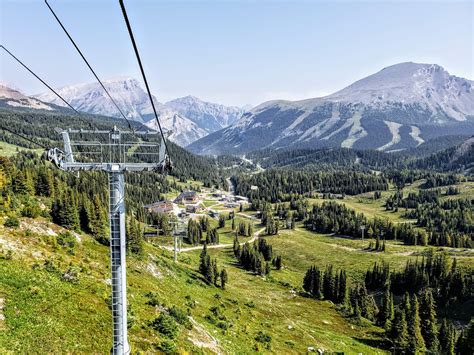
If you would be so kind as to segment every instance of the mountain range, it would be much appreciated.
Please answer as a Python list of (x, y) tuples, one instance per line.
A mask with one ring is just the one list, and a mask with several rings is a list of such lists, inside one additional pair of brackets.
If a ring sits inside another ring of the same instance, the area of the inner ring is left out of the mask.
[[(172, 141), (196, 153), (209, 155), (230, 154), (243, 154), (260, 149), (341, 147), (345, 148), (372, 149), (389, 152), (412, 149), (431, 139), (451, 135), (474, 135), (474, 81), (451, 75), (439, 65), (407, 62), (387, 67), (376, 73), (360, 80), (333, 94), (324, 97), (296, 101), (276, 100), (263, 103), (247, 111), (243, 107), (227, 106), (203, 101), (193, 96), (188, 96), (161, 103), (153, 96), (161, 124)], [(127, 77), (116, 77), (103, 82), (127, 118), (139, 122), (152, 129), (157, 129), (157, 125), (148, 96), (137, 79)], [(119, 118), (119, 112), (98, 83), (89, 83), (63, 87), (56, 90), (74, 107), (83, 112)], [(53, 93), (44, 93), (29, 97), (14, 89), (2, 84), (0, 88), (0, 105), (22, 109), (58, 110), (65, 105)]]
[[(176, 99), (164, 104), (159, 102), (153, 95), (154, 103), (156, 107), (162, 127), (169, 132), (169, 139), (180, 145), (185, 146), (206, 135), (227, 126), (237, 120), (244, 113), (242, 108), (226, 106), (203, 101), (195, 97), (191, 96)], [(157, 125), (148, 95), (142, 88), (138, 80), (130, 77), (117, 77), (103, 81), (104, 85), (116, 102), (127, 119), (138, 121), (150, 128), (156, 129)], [(56, 89), (59, 94), (77, 110), (89, 113), (120, 118), (120, 114), (99, 83), (88, 83), (68, 86)], [(33, 96), (36, 99), (48, 103), (64, 106), (63, 102), (53, 93), (48, 92)]]
[(338, 147), (366, 149), (377, 149), (383, 151), (397, 151), (415, 147), (430, 139), (441, 136), (459, 134), (474, 135), (474, 81), (451, 75), (439, 65), (407, 62), (394, 65), (358, 81), (335, 93), (325, 97), (296, 101), (279, 100), (266, 102), (252, 109), (230, 126), (207, 136), (191, 144), (188, 148), (195, 153), (212, 155), (225, 154), (241, 154), (264, 148), (305, 148)]

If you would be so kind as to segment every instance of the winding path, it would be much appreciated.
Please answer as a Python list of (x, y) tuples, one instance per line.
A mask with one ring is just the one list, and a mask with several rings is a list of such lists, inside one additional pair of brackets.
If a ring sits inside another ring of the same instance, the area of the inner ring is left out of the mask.
[[(265, 231), (265, 228), (261, 228), (253, 234), (253, 237), (249, 240), (240, 243), (241, 246), (245, 244), (246, 243), (251, 243), (255, 241), (261, 233)], [(208, 245), (207, 248), (210, 249), (217, 249), (224, 248), (233, 247), (233, 244), (218, 244), (214, 245)], [(186, 252), (196, 250), (200, 250), (204, 247), (201, 245), (197, 246), (190, 247), (184, 248), (180, 248), (182, 249), (178, 252)], [(171, 251), (175, 250), (172, 246), (161, 246), (161, 248)]]

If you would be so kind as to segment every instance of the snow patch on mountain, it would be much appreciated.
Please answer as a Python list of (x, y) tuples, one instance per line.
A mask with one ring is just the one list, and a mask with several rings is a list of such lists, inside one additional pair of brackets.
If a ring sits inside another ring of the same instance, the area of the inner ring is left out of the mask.
[(401, 124), (395, 122), (389, 121), (384, 121), (384, 122), (387, 126), (389, 129), (392, 136), (391, 141), (380, 147), (376, 150), (383, 151), (384, 151), (400, 142), (401, 138), (399, 131), (402, 126)]
[(308, 141), (311, 139), (318, 138), (322, 136), (334, 126), (340, 119), (340, 113), (336, 105), (334, 105), (332, 111), (331, 117), (317, 124), (311, 128), (306, 131), (298, 140), (303, 140)]
[(367, 131), (361, 126), (361, 114), (360, 112), (356, 112), (353, 117), (352, 120), (352, 125), (347, 138), (341, 143), (341, 147), (346, 148), (352, 148), (352, 147), (356, 141), (368, 135)]
[(417, 146), (425, 142), (420, 136), (421, 131), (420, 131), (419, 127), (415, 126), (411, 126), (410, 136), (417, 142)]

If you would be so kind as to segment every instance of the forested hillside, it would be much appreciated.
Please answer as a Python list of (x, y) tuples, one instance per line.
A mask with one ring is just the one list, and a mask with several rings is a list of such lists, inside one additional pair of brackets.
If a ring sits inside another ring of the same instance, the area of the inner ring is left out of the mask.
[(474, 160), (473, 138), (462, 136), (436, 138), (433, 142), (429, 141), (418, 147), (407, 151), (388, 153), (375, 150), (360, 150), (343, 148), (303, 149), (287, 149), (273, 150), (267, 149), (246, 154), (248, 158), (259, 164), (264, 168), (287, 167), (308, 170), (335, 170), (339, 169), (361, 171), (395, 169), (425, 169), (448, 172), (453, 171), (472, 173), (472, 164)]

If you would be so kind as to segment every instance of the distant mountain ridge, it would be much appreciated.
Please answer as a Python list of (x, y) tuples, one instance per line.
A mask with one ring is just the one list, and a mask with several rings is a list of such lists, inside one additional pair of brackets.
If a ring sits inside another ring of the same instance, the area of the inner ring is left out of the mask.
[(235, 106), (227, 106), (203, 101), (196, 97), (190, 95), (185, 97), (179, 98), (166, 102), (165, 105), (175, 110), (181, 114), (187, 117), (209, 133), (219, 130), (228, 126), (233, 123), (241, 117), (245, 111), (243, 108)]
[(17, 90), (9, 87), (2, 83), (0, 83), (0, 103), (6, 106), (14, 108), (35, 109), (48, 110), (48, 111), (56, 109), (53, 106), (34, 98), (29, 97)]
[[(232, 107), (206, 102), (192, 96), (175, 99), (165, 104), (161, 103), (153, 96), (154, 101), (163, 129), (172, 132), (169, 138), (181, 146), (185, 146), (206, 135), (227, 126), (239, 118), (243, 114), (243, 109), (236, 107)], [(154, 118), (152, 107), (147, 94), (143, 89), (139, 81), (130, 77), (117, 77), (103, 81), (104, 85), (110, 93), (126, 117), (129, 119), (138, 121), (153, 129), (157, 129), (157, 124)], [(95, 114), (120, 118), (120, 114), (99, 83), (86, 83), (57, 88), (57, 92), (77, 110)], [(65, 105), (56, 95), (50, 92), (36, 95), (35, 98), (43, 101), (60, 105)]]
[(188, 148), (194, 152), (202, 154), (240, 154), (263, 148), (277, 148), (294, 147), (307, 148), (336, 147), (366, 149), (377, 149), (383, 151), (396, 151), (415, 147), (429, 139), (445, 135), (474, 134), (474, 82), (451, 75), (438, 64), (401, 63), (386, 68), (326, 97), (296, 101), (277, 100), (264, 103), (254, 108), (229, 127), (209, 135), (191, 144)]

